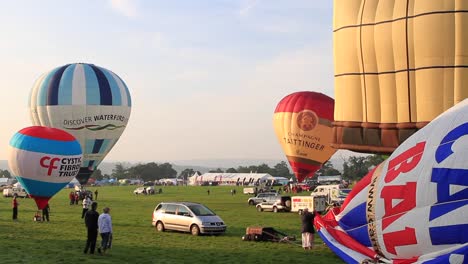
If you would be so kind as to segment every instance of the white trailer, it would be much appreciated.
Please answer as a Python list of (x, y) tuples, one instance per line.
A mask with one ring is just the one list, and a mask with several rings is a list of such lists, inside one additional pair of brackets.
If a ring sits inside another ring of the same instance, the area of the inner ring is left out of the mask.
[(305, 208), (308, 208), (309, 212), (313, 212), (314, 210), (320, 213), (325, 211), (326, 209), (327, 203), (326, 199), (327, 200), (325, 196), (295, 196), (291, 197), (291, 212), (297, 212), (301, 215)]

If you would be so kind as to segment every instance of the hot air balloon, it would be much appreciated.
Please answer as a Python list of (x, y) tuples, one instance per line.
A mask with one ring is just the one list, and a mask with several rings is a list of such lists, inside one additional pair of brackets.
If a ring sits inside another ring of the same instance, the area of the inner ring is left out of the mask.
[(344, 260), (349, 263), (362, 263), (365, 259), (378, 260), (387, 263), (468, 263), (468, 147), (468, 98), (441, 115), (414, 134), (399, 146), (390, 157), (374, 169), (353, 188), (341, 208), (336, 208), (323, 217), (316, 216), (315, 225), (324, 241)]
[(283, 149), (295, 175), (298, 181), (301, 182), (307, 177), (312, 177), (317, 170), (335, 153), (335, 149), (331, 148), (330, 144), (332, 140), (332, 132), (331, 123), (333, 119), (334, 100), (326, 95), (320, 93), (304, 91), (291, 94), (283, 98), (278, 104), (274, 113), (274, 128), (278, 139)]
[(468, 2), (448, 0), (426, 1), (397, 1), (335, 0), (333, 32), (334, 41), (335, 89), (334, 138), (333, 147), (363, 152), (382, 153), (390, 153), (410, 136), (444, 111), (468, 97), (468, 36), (466, 28), (468, 21)]
[(129, 91), (126, 85), (115, 73), (92, 64), (77, 63), (64, 65), (42, 75), (35, 83), (32, 89), (29, 103), (31, 120), (34, 125), (38, 125), (63, 129), (76, 137), (80, 142), (83, 153), (83, 161), (81, 169), (76, 178), (82, 184), (86, 184), (90, 176), (116, 143), (126, 127), (131, 111), (131, 99)]
[(79, 143), (74, 136), (64, 131), (59, 129), (38, 126), (26, 127), (15, 134), (10, 141), (8, 163), (12, 173), (35, 201), (39, 209), (43, 209), (48, 203), (49, 199), (53, 196), (71, 181), (78, 173), (80, 169), (82, 161), (82, 151)]

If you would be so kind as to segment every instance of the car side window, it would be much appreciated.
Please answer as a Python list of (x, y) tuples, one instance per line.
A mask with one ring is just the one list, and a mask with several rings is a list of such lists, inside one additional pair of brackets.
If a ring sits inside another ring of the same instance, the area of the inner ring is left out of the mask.
[(190, 214), (188, 210), (185, 206), (181, 205), (180, 206), (179, 204), (178, 209), (177, 215), (188, 216), (190, 216)]
[(168, 205), (167, 206), (167, 207), (165, 211), (166, 214), (175, 214), (176, 212), (176, 210), (177, 206), (175, 205), (170, 204)]

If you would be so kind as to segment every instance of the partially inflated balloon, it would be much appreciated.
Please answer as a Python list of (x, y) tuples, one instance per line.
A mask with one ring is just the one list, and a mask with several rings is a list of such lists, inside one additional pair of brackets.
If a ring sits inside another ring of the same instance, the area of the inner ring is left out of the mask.
[(39, 209), (43, 209), (47, 204), (50, 198), (53, 196), (71, 181), (77, 174), (81, 166), (82, 158), (82, 151), (79, 143), (71, 134), (59, 129), (37, 126), (33, 126), (21, 130), (14, 135), (10, 141), (9, 159), (8, 160), (10, 169), (14, 175), (26, 190), (29, 195), (34, 198)]
[(331, 122), (333, 121), (334, 101), (332, 98), (320, 93), (304, 91), (291, 94), (282, 99), (277, 106), (274, 115), (274, 128), (278, 139), (295, 174), (298, 181), (301, 182), (307, 177), (312, 177), (317, 170), (335, 153), (335, 149), (331, 148), (330, 144), (332, 141), (332, 131)]
[(389, 263), (468, 263), (468, 98), (441, 115), (402, 143), (387, 160), (382, 163), (356, 184), (342, 206), (331, 211), (324, 217), (316, 217), (315, 225), (322, 237), (333, 250), (346, 261), (352, 263), (360, 263), (367, 258), (385, 260)]
[(77, 178), (81, 184), (86, 184), (90, 176), (116, 143), (126, 127), (131, 111), (131, 99), (129, 91), (124, 82), (113, 72), (95, 65), (78, 63), (64, 65), (42, 75), (33, 86), (29, 102), (32, 124), (63, 129), (76, 137), (80, 142), (83, 152), (83, 163)]

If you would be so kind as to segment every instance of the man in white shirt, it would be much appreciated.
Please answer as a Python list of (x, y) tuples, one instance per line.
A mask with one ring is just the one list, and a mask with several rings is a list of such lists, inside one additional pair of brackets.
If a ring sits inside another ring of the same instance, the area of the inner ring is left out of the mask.
[(110, 208), (106, 207), (103, 209), (103, 213), (99, 216), (98, 221), (99, 233), (100, 231), (102, 241), (101, 242), (101, 247), (97, 249), (99, 253), (104, 254), (109, 247), (110, 249), (112, 238), (112, 221), (111, 217), (109, 213), (110, 212)]
[(84, 217), (86, 213), (89, 209), (90, 204), (91, 206), (92, 201), (89, 196), (85, 196), (85, 197), (82, 202), (83, 209), (82, 212), (82, 217), (80, 218), (84, 218)]

